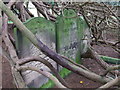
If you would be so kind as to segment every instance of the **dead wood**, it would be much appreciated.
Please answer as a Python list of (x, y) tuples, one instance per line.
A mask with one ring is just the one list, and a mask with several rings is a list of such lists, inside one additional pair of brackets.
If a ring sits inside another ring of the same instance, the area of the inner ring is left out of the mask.
[(53, 66), (53, 65), (43, 58), (39, 57), (32, 56), (34, 57), (29, 57), (21, 59), (17, 62), (19, 65), (23, 65), (29, 62), (33, 61), (37, 61), (42, 63), (48, 67), (53, 73), (60, 82), (65, 86), (69, 88), (68, 84), (67, 84), (63, 78), (61, 78), (61, 77), (57, 71)]
[(37, 68), (32, 66), (28, 67), (30, 66), (21, 66), (16, 68), (18, 69), (16, 70), (22, 71), (20, 70), (24, 71), (29, 70), (35, 71), (47, 77), (53, 81), (56, 85), (58, 88), (67, 88), (59, 82), (59, 80), (50, 73), (45, 71), (40, 70)]

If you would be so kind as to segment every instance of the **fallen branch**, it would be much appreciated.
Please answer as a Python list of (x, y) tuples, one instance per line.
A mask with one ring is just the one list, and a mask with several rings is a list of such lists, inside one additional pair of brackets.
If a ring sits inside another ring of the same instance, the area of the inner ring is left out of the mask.
[(117, 66), (112, 66), (108, 67), (104, 74), (103, 75), (103, 76), (107, 75), (107, 73), (113, 70), (117, 70), (120, 69), (120, 65), (115, 65)]
[(48, 67), (53, 73), (60, 82), (65, 86), (69, 88), (69, 87), (63, 78), (61, 78), (61, 77), (57, 71), (52, 65), (51, 63), (50, 63), (46, 60), (44, 58), (38, 57), (32, 56), (34, 57), (29, 57), (21, 59), (17, 62), (20, 66), (21, 65), (28, 63), (32, 61), (37, 61), (42, 63)]
[(7, 61), (8, 59), (8, 61), (10, 64), (11, 68), (11, 72), (14, 80), (13, 84), (15, 84), (16, 88), (27, 88), (26, 84), (25, 84), (23, 79), (19, 72), (17, 72), (15, 68), (15, 64), (14, 64), (12, 59), (9, 55), (4, 49), (3, 47), (2, 49), (2, 57), (4, 57)]
[[(15, 50), (14, 47), (11, 42), (8, 35), (8, 31), (6, 30), (8, 30), (8, 26), (7, 21), (8, 23), (8, 16), (7, 18), (6, 14), (4, 14), (3, 25), (2, 29), (3, 29), (2, 37), (4, 41), (6, 46), (7, 46), (11, 59), (12, 63), (11, 65), (12, 69), (12, 74), (14, 78), (14, 82), (15, 82), (17, 88), (26, 88), (27, 87), (25, 83), (24, 82), (23, 78), (21, 77), (20, 73), (15, 71), (14, 66), (15, 66), (17, 61), (18, 61), (18, 58)], [(13, 0), (11, 0), (8, 4), (9, 9), (14, 3)]]
[(47, 77), (53, 81), (56, 85), (58, 88), (67, 88), (59, 82), (59, 80), (50, 73), (45, 71), (42, 71), (36, 68), (37, 67), (29, 66), (31, 67), (27, 66), (20, 66), (15, 68), (17, 68), (17, 70), (22, 71), (20, 70), (24, 71), (29, 70), (35, 71)]
[(109, 88), (119, 83), (120, 83), (120, 76), (114, 79), (102, 86), (95, 90), (103, 90), (107, 88)]
[(89, 71), (89, 69), (88, 69), (84, 66), (80, 64), (75, 63), (74, 61), (70, 59), (65, 56), (60, 55), (62, 56), (60, 57), (62, 57), (71, 63), (79, 67)]
[(120, 53), (120, 51), (119, 47), (115, 46), (119, 43), (119, 41), (115, 43), (115, 42), (106, 41), (100, 40), (97, 41), (101, 43), (102, 44), (106, 44), (104, 45), (108, 46), (112, 48), (119, 53)]

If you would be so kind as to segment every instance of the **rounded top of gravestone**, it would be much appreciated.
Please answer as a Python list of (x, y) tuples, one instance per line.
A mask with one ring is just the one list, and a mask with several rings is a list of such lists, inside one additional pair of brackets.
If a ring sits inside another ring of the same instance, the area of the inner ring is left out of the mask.
[(70, 9), (64, 9), (63, 14), (64, 17), (67, 18), (75, 18), (77, 15), (75, 11), (76, 10)]

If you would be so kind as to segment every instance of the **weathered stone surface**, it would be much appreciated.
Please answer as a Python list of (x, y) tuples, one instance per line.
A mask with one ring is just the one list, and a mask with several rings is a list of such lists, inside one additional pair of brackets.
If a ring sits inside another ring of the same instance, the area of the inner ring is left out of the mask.
[(79, 62), (80, 60), (80, 54), (81, 46), (80, 46), (82, 42), (80, 41), (82, 40), (85, 28), (85, 24), (83, 20), (83, 19), (76, 15), (76, 12), (74, 10), (68, 9), (70, 10), (64, 10), (64, 16), (62, 16), (62, 15), (57, 18), (56, 25), (57, 46), (57, 52), (68, 57), (72, 59), (76, 62)]
[[(69, 10), (64, 10), (64, 16), (60, 15), (57, 19), (56, 23), (54, 23), (43, 18), (37, 17), (30, 20), (24, 23), (27, 27), (27, 28), (33, 32), (36, 37), (37, 37), (46, 45), (51, 49), (58, 52), (56, 53), (58, 53), (68, 57), (75, 61), (75, 62), (80, 63), (81, 57), (80, 59), (81, 53), (87, 52), (87, 46), (88, 40), (86, 40), (86, 37), (89, 38), (90, 32), (89, 34), (89, 29), (87, 26), (87, 25), (82, 17), (76, 15), (76, 13), (74, 10), (68, 9)], [(17, 49), (19, 52), (20, 59), (28, 56), (39, 56), (51, 62), (54, 67), (60, 70), (63, 67), (56, 65), (56, 63), (55, 62), (45, 55), (39, 50), (26, 38), (19, 32), (18, 31), (16, 41), (17, 39), (16, 45)], [(22, 73), (22, 74), (27, 84), (31, 87), (39, 87), (44, 84), (48, 81), (48, 78), (46, 78), (42, 75), (41, 75), (36, 72), (29, 70), (26, 71)], [(31, 63), (27, 63), (26, 65), (39, 67), (38, 68), (46, 71), (50, 71), (45, 65), (39, 62), (29, 62)]]
[[(36, 17), (24, 23), (25, 27), (26, 25), (28, 29), (32, 31), (32, 32), (37, 37), (46, 45), (51, 49), (55, 51), (55, 27), (54, 23), (43, 18), (39, 17)], [(18, 34), (17, 32), (17, 36), (18, 36), (16, 40), (17, 40), (17, 44), (16, 45), (19, 52), (20, 59), (21, 58), (22, 58), (30, 56), (39, 56), (47, 60), (56, 68), (56, 63), (48, 57), (45, 55), (38, 49), (25, 37), (19, 32)], [(44, 77), (45, 76), (39, 74), (36, 72), (29, 70), (26, 71), (22, 73), (25, 81), (29, 86), (35, 87), (39, 87), (43, 84), (48, 81), (48, 79)], [(39, 62), (31, 62), (24, 65), (34, 66), (38, 67), (38, 68), (46, 71), (50, 71), (45, 65)], [(42, 83), (41, 81), (42, 79)], [(39, 83), (36, 83), (37, 82)]]

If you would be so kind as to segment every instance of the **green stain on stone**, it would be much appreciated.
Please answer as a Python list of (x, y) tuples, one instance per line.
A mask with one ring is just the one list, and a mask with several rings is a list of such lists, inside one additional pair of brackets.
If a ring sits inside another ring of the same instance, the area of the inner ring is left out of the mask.
[[(34, 35), (42, 33), (40, 34), (47, 37), (44, 39), (50, 38), (55, 39), (55, 26), (54, 22), (52, 22), (48, 20), (44, 19), (46, 18), (39, 17), (36, 17), (32, 18), (28, 20), (25, 22), (24, 23), (24, 24)], [(28, 47), (32, 44), (22, 33), (17, 30), (17, 28), (15, 28), (14, 31), (14, 33), (16, 41), (16, 46), (18, 51), (22, 51), (22, 48), (19, 47)], [(40, 37), (39, 39), (41, 39)], [(55, 41), (54, 39), (53, 41)]]
[[(40, 17), (36, 17), (32, 18), (24, 23), (24, 24), (35, 36), (38, 33), (49, 33), (56, 41), (55, 40), (56, 45), (56, 49), (57, 53), (59, 53), (63, 55), (68, 57), (78, 63), (81, 63), (80, 50), (81, 46), (80, 45), (81, 38), (82, 40), (84, 30), (88, 27), (86, 23), (81, 17), (77, 16), (75, 11), (71, 9), (65, 9), (63, 13), (64, 13), (64, 16), (61, 15), (57, 17), (57, 19), (55, 23), (52, 22)], [(21, 43), (23, 47), (24, 46), (29, 47), (29, 46), (31, 43), (28, 39), (21, 34), (22, 38), (22, 43), (17, 40), (19, 40), (21, 39), (20, 35), (18, 38), (17, 30), (15, 27), (14, 31), (16, 39), (16, 44), (17, 48), (19, 48)], [(61, 76), (63, 78), (72, 72), (66, 69), (64, 67), (59, 73)], [(54, 86), (54, 83), (50, 80), (45, 84), (40, 87), (41, 88), (50, 88)], [(69, 18), (66, 18), (67, 17)]]
[(61, 16), (57, 17), (56, 26), (56, 37), (57, 43), (56, 41), (57, 47), (57, 52), (68, 57), (72, 59), (76, 62), (77, 62), (81, 63), (79, 62), (80, 60), (80, 42), (83, 36), (83, 32), (85, 24), (83, 19), (78, 16), (76, 16), (76, 12), (74, 10), (70, 9), (66, 9), (63, 11), (63, 15), (65, 16), (59, 15)]
[[(64, 78), (70, 74), (71, 72), (71, 71), (65, 68), (63, 68), (59, 73), (62, 78)], [(45, 84), (44, 84), (39, 88), (53, 88), (55, 85), (53, 81), (51, 80), (50, 80)]]

